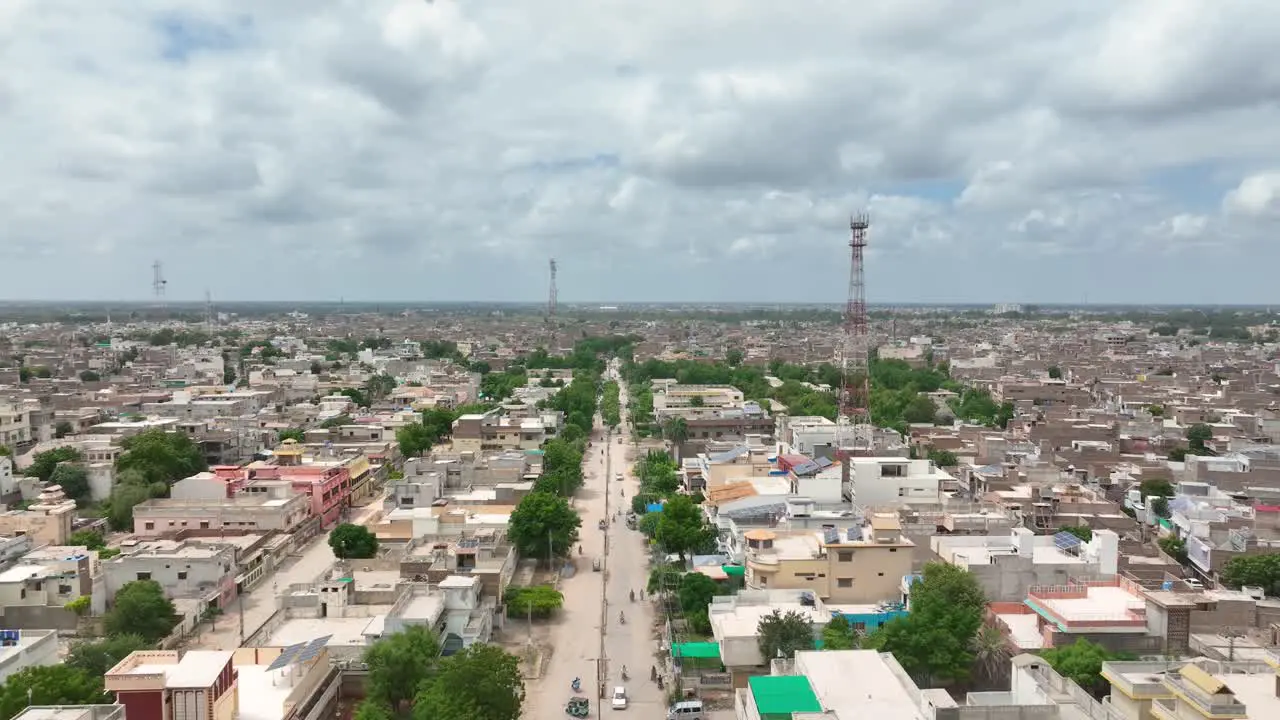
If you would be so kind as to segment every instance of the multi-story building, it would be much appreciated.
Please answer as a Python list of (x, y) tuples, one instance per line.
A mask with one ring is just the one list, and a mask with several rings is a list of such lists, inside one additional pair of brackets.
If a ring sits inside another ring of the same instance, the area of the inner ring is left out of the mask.
[[(26, 553), (11, 567), (0, 573), (0, 618), (6, 627), (30, 626), (21, 608), (63, 608), (66, 604), (83, 596), (94, 598), (94, 579), (97, 573), (95, 553), (82, 546), (44, 546)], [(38, 614), (30, 619), (36, 622)]]
[(851, 528), (843, 534), (833, 528), (818, 532), (781, 533), (760, 528), (743, 533), (746, 544), (746, 585), (753, 589), (807, 589), (828, 604), (870, 604), (902, 600), (902, 582), (911, 572), (914, 543), (901, 534), (900, 520), (893, 514), (873, 515), (865, 527)]
[(491, 450), (533, 450), (539, 448), (548, 436), (546, 427), (541, 419), (535, 418), (515, 419), (501, 414), (501, 408), (486, 413), (461, 415), (453, 424), (452, 438), (454, 450), (460, 452)]
[(25, 535), (31, 536), (35, 541), (56, 545), (65, 545), (71, 534), (76, 505), (74, 501), (68, 498), (58, 485), (47, 486), (37, 497), (37, 501), (24, 510), (13, 510), (0, 513), (0, 536)]
[(1220, 662), (1202, 658), (1194, 661), (1148, 662), (1106, 662), (1100, 675), (1111, 684), (1111, 692), (1102, 703), (1110, 712), (1112, 720), (1215, 720), (1229, 718), (1280, 718), (1280, 679), (1277, 675), (1280, 658), (1270, 654), (1264, 662)]
[(267, 493), (247, 493), (221, 499), (152, 499), (135, 506), (133, 511), (135, 534), (145, 538), (163, 537), (189, 530), (212, 531), (237, 534), (275, 531), (293, 533), (312, 516), (310, 502), (305, 496), (295, 493), (289, 488), (287, 493), (277, 492), (275, 497)]
[(1093, 532), (1093, 538), (1086, 543), (1073, 536), (1036, 535), (1028, 528), (1013, 528), (1008, 535), (936, 535), (930, 541), (931, 549), (944, 561), (969, 570), (982, 587), (989, 601), (1019, 602), (1024, 599), (1029, 588), (1036, 585), (1065, 584), (1072, 580), (1101, 580), (1115, 577), (1118, 569), (1119, 537), (1114, 531), (1102, 529)]
[(735, 387), (727, 385), (683, 385), (672, 379), (654, 379), (651, 384), (654, 411), (656, 415), (663, 410), (687, 407), (698, 407), (719, 408), (742, 407), (744, 398), (743, 392)]
[(170, 597), (199, 599), (214, 607), (226, 607), (236, 598), (237, 588), (235, 580), (238, 572), (234, 547), (230, 545), (200, 544), (188, 541), (150, 540), (134, 544), (126, 548), (126, 552), (100, 564), (104, 571), (107, 595), (112, 598), (125, 584), (138, 580), (155, 580)]
[(239, 698), (238, 673), (233, 666), (233, 651), (189, 651), (181, 655), (175, 651), (135, 651), (103, 675), (106, 690), (115, 694), (118, 703), (125, 706), (127, 716), (133, 720), (232, 720), (239, 717)]
[(862, 507), (873, 508), (897, 507), (911, 503), (936, 504), (942, 500), (942, 485), (954, 482), (954, 478), (927, 459), (910, 459), (898, 457), (858, 457), (847, 460), (849, 468), (849, 482), (845, 489), (845, 496)]
[(22, 403), (0, 400), (0, 444), (14, 448), (21, 448), (35, 442), (37, 438), (33, 436), (30, 421), (30, 412)]

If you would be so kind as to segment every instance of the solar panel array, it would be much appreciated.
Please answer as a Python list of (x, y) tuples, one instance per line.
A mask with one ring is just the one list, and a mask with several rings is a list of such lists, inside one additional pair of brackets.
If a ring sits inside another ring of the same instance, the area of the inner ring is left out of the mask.
[(840, 542), (839, 529), (828, 527), (824, 529), (824, 543), (829, 544), (837, 544)]
[(459, 548), (478, 548), (480, 544), (480, 540), (473, 538), (459, 540), (456, 545)]
[(1061, 550), (1066, 550), (1078, 548), (1082, 543), (1081, 539), (1069, 532), (1063, 531), (1055, 534), (1053, 538), (1056, 547)]
[(333, 635), (326, 635), (307, 642), (286, 646), (281, 653), (268, 667), (268, 671), (282, 669), (291, 665), (309, 661), (315, 658), (331, 639)]

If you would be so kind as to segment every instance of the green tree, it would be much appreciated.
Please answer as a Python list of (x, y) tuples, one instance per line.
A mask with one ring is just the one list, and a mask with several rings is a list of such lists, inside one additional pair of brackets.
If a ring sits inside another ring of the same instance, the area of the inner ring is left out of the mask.
[(1057, 366), (1050, 366), (1048, 369), (1048, 377), (1051, 379), (1062, 379), (1063, 375), (1062, 370)]
[(545, 492), (535, 491), (524, 497), (508, 519), (508, 535), (522, 556), (536, 558), (564, 557), (578, 540), (581, 517), (572, 509), (564, 498)]
[(414, 720), (442, 720), (456, 718), (460, 720), (519, 720), (525, 694), (518, 658), (491, 644), (475, 644), (440, 662), (436, 675), (426, 683), (415, 698), (412, 716)]
[(365, 526), (348, 523), (343, 523), (336, 526), (330, 533), (328, 543), (332, 549), (335, 556), (340, 559), (363, 559), (375, 557), (379, 546), (378, 538)]
[(395, 720), (396, 717), (388, 707), (382, 703), (371, 699), (366, 699), (358, 705), (353, 715), (353, 720)]
[(105, 541), (101, 533), (93, 530), (80, 530), (72, 533), (69, 537), (67, 544), (71, 546), (84, 546), (91, 550), (99, 550), (105, 547)]
[(1110, 653), (1102, 646), (1081, 638), (1073, 644), (1042, 651), (1041, 656), (1060, 674), (1072, 680), (1096, 697), (1100, 697), (1106, 693), (1109, 684), (1100, 675), (1103, 663), (1114, 660), (1124, 659), (1128, 656)]
[(1167, 459), (1174, 462), (1185, 462), (1188, 452), (1188, 448), (1178, 447), (1173, 447), (1167, 455)]
[(1222, 582), (1230, 587), (1238, 588), (1245, 585), (1262, 587), (1267, 595), (1280, 595), (1280, 553), (1268, 553), (1257, 555), (1234, 557), (1223, 566), (1221, 576)]
[(999, 684), (1010, 671), (1009, 663), (1011, 656), (1005, 637), (997, 628), (989, 625), (983, 625), (970, 641), (970, 649), (974, 658), (974, 666), (979, 676), (985, 679), (988, 683)]
[(292, 440), (300, 443), (305, 440), (305, 431), (300, 428), (286, 428), (277, 432), (277, 442), (283, 442), (286, 440)]
[(1213, 437), (1213, 433), (1212, 429), (1209, 425), (1202, 423), (1198, 423), (1190, 426), (1186, 432), (1186, 437), (1191, 450), (1194, 451), (1202, 451), (1207, 449), (1206, 445)]
[(112, 529), (118, 531), (129, 531), (133, 529), (133, 507), (151, 498), (151, 492), (147, 485), (141, 483), (145, 480), (140, 473), (126, 474), (121, 473), (124, 478), (136, 478), (136, 482), (125, 479), (119, 479), (108, 500), (106, 508), (108, 522)]
[(112, 607), (104, 617), (104, 628), (108, 635), (136, 634), (154, 643), (167, 636), (180, 619), (172, 602), (168, 599), (159, 583), (153, 580), (137, 580), (126, 584), (116, 593)]
[(366, 408), (370, 405), (369, 399), (365, 392), (360, 389), (347, 387), (338, 390), (338, 394), (347, 396), (353, 403), (359, 407)]
[(678, 463), (681, 452), (681, 447), (688, 439), (688, 430), (687, 421), (682, 417), (669, 417), (663, 424), (663, 434), (666, 440), (672, 443), (675, 455)]
[(902, 412), (902, 419), (908, 423), (933, 423), (937, 415), (937, 407), (934, 401), (925, 395), (916, 394), (908, 403)]
[(320, 429), (330, 429), (336, 427), (340, 427), (345, 425), (349, 425), (353, 423), (353, 419), (350, 415), (344, 414), (324, 420), (320, 424)]
[(681, 578), (678, 593), (681, 608), (687, 614), (698, 612), (705, 612), (715, 596), (720, 592), (719, 587), (715, 581), (700, 572), (691, 572), (686, 574)]
[(563, 606), (564, 595), (549, 585), (537, 585), (528, 587), (509, 587), (504, 596), (504, 602), (507, 607), (508, 615), (512, 617), (524, 618), (530, 616), (545, 618), (550, 616)]
[(742, 350), (738, 348), (730, 348), (726, 354), (726, 362), (729, 366), (734, 367), (741, 365), (745, 358), (745, 356)]
[(1186, 563), (1188, 558), (1185, 541), (1175, 536), (1167, 536), (1159, 539), (1157, 543), (1161, 550), (1179, 563)]
[(396, 436), (401, 454), (406, 457), (419, 457), (432, 447), (434, 440), (430, 430), (422, 424), (414, 423), (397, 429)]
[(813, 629), (809, 620), (806, 616), (796, 611), (790, 610), (785, 613), (775, 609), (768, 615), (761, 617), (757, 626), (757, 642), (760, 653), (766, 662), (777, 657), (793, 658), (797, 651), (811, 650), (815, 647)]
[(928, 457), (936, 466), (944, 468), (951, 467), (957, 467), (959, 462), (958, 457), (951, 451), (936, 449), (929, 449)]
[(665, 552), (679, 554), (682, 559), (689, 553), (704, 545), (714, 533), (705, 522), (700, 508), (687, 495), (676, 495), (666, 502), (659, 516), (655, 537)]
[(127, 633), (94, 640), (81, 641), (72, 645), (65, 661), (67, 665), (82, 670), (91, 676), (100, 677), (134, 651), (152, 649), (153, 644), (139, 634)]
[(441, 649), (437, 638), (428, 627), (413, 625), (400, 632), (383, 637), (366, 650), (363, 658), (368, 668), (366, 692), (368, 698), (399, 713), (405, 703), (413, 699), (419, 688), (429, 678), (433, 676), (439, 659)]
[(79, 377), (82, 382), (90, 383), (91, 382), (100, 382), (101, 378), (100, 374), (91, 370), (86, 370), (79, 373)]
[(33, 458), (33, 463), (23, 472), (27, 476), (34, 476), (45, 482), (49, 481), (58, 465), (65, 462), (79, 462), (83, 460), (83, 454), (74, 447), (62, 446), (44, 452), (36, 453)]
[(433, 408), (422, 412), (422, 424), (428, 431), (432, 444), (438, 443), (442, 439), (451, 436), (453, 424), (460, 414), (444, 408)]
[(865, 644), (883, 652), (891, 652), (907, 672), (920, 683), (931, 686), (935, 681), (954, 682), (968, 678), (973, 661), (971, 641), (981, 625), (986, 601), (980, 586), (968, 571), (946, 563), (930, 563), (925, 566), (922, 579), (912, 585), (911, 614), (891, 620), (870, 636)]
[(74, 428), (70, 422), (64, 421), (60, 421), (55, 426), (55, 439), (61, 439), (73, 434), (74, 434)]
[(88, 472), (83, 466), (65, 463), (57, 466), (50, 479), (50, 483), (60, 486), (65, 494), (71, 499), (76, 501), (81, 506), (87, 504), (90, 499), (90, 488)]
[(1063, 526), (1058, 528), (1058, 532), (1067, 532), (1077, 537), (1083, 542), (1091, 542), (1093, 535), (1093, 530), (1087, 526)]
[(123, 451), (116, 461), (116, 471), (136, 470), (141, 473), (149, 483), (162, 483), (167, 486), (177, 481), (207, 470), (208, 466), (200, 449), (188, 435), (156, 429), (147, 431), (125, 439), (122, 443)]
[(82, 670), (63, 664), (26, 667), (9, 676), (0, 687), (0, 719), (9, 720), (29, 706), (83, 705), (108, 703), (112, 700), (104, 694), (101, 676), (92, 676)]
[(1144, 498), (1151, 496), (1166, 497), (1172, 497), (1175, 493), (1173, 486), (1168, 480), (1155, 478), (1142, 481), (1139, 487), (1141, 496)]
[(845, 616), (841, 614), (835, 614), (822, 631), (823, 649), (828, 651), (856, 649), (860, 647), (860, 638)]
[(1171, 513), (1169, 505), (1169, 498), (1161, 496), (1153, 498), (1151, 505), (1152, 510), (1158, 517), (1166, 519), (1170, 517)]

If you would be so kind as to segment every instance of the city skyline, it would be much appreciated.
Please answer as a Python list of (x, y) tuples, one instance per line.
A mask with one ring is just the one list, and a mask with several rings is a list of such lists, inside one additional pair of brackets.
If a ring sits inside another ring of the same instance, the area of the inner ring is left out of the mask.
[(471, 3), (394, 0), (331, 3), (157, 0), (125, 4), (16, 3), (0, 14), (0, 42), (21, 74), (0, 81), (0, 115), (14, 147), (0, 173), (7, 233), (0, 240), (4, 300), (147, 301), (154, 261), (163, 261), (169, 301), (237, 298), (257, 301), (542, 302), (547, 295), (547, 258), (558, 259), (561, 302), (840, 303), (846, 289), (848, 215), (871, 214), (866, 297), (874, 303), (1267, 304), (1274, 301), (1268, 270), (1280, 257), (1271, 237), (1280, 214), (1280, 115), (1268, 53), (1280, 13), (1241, 2), (1087, 2), (1063, 6), (926, 8), (897, 2), (748, 4), (654, 2), (639, 16), (628, 2)]

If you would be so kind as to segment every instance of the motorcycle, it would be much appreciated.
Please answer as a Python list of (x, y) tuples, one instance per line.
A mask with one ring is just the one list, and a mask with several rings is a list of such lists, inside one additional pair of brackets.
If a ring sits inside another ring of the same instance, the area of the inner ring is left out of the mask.
[(621, 668), (621, 677), (623, 681), (629, 681), (629, 675), (625, 665)]
[(625, 615), (624, 613), (620, 611), (619, 616), (619, 622), (624, 625), (626, 624)]

